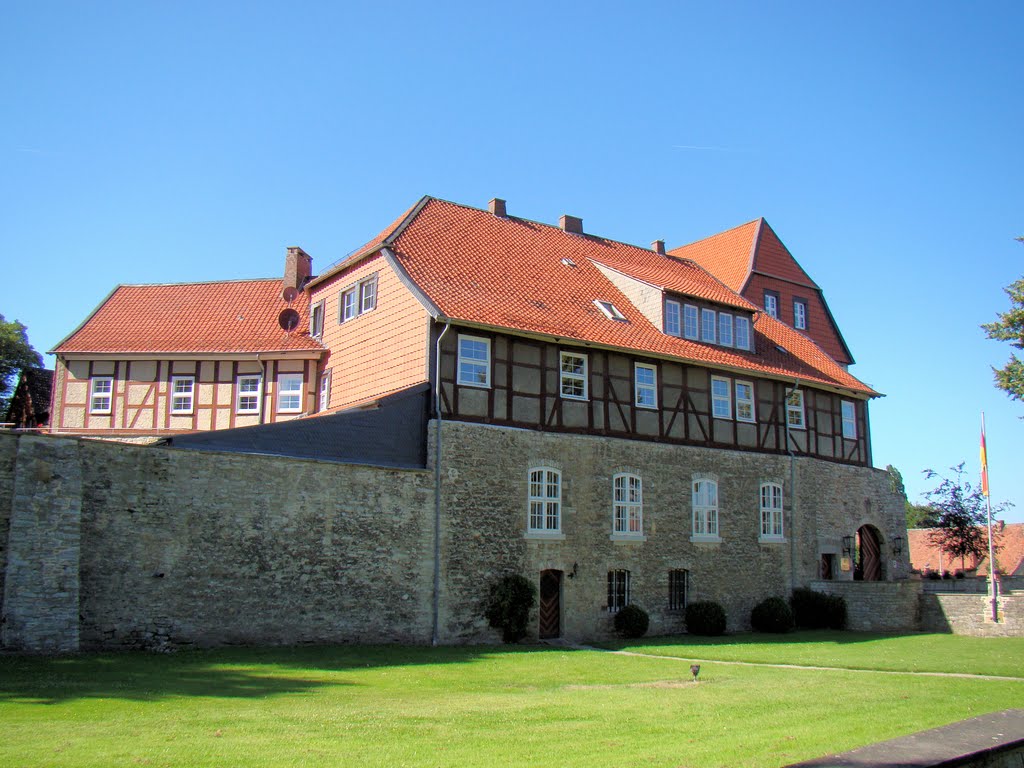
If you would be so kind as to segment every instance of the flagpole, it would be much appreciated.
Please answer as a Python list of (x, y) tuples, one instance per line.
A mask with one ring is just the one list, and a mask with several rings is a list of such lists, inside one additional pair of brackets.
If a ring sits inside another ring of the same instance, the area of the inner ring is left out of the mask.
[(989, 557), (989, 585), (991, 600), (992, 621), (998, 624), (998, 599), (995, 572), (996, 565), (994, 555), (991, 500), (988, 476), (987, 459), (987, 449), (985, 431), (985, 418), (984, 411), (982, 411), (982, 477), (983, 489), (987, 504), (988, 541)]

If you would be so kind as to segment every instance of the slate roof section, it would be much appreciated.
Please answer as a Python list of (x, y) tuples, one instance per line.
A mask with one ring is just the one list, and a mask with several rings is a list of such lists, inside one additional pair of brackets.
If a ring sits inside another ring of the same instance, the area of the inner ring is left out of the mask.
[[(308, 336), (308, 292), (301, 292), (291, 306), (281, 297), (282, 283), (280, 278), (263, 279), (196, 283), (118, 286), (94, 311), (80, 327), (50, 352), (58, 354), (75, 353), (223, 353), (322, 350), (321, 345)], [(296, 331), (287, 334), (278, 324), (279, 314), (289, 305), (299, 313), (300, 321)]]

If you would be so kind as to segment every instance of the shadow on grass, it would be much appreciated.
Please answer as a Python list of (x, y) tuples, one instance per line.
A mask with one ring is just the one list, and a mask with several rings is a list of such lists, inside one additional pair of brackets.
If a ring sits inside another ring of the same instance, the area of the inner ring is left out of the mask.
[(923, 633), (910, 632), (902, 633), (883, 633), (859, 632), (844, 630), (801, 630), (783, 634), (747, 632), (711, 637), (688, 634), (605, 642), (600, 643), (595, 646), (612, 650), (621, 650), (639, 646), (668, 646), (723, 647), (754, 645), (760, 646), (773, 645), (798, 645), (803, 643), (849, 645), (905, 636), (918, 636)]

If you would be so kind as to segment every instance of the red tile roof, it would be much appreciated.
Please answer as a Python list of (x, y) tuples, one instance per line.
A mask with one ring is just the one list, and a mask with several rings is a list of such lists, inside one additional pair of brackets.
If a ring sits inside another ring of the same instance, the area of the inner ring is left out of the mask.
[(321, 346), (308, 336), (308, 293), (304, 292), (290, 305), (300, 314), (299, 327), (289, 335), (278, 324), (279, 313), (289, 306), (281, 297), (282, 280), (266, 279), (180, 284), (118, 286), (80, 327), (54, 349), (53, 353), (204, 353), (321, 350)]
[(758, 219), (725, 231), (669, 251), (670, 255), (692, 260), (712, 274), (717, 276), (730, 288), (737, 293), (741, 291), (752, 269), (754, 248), (762, 219)]
[(761, 219), (761, 226), (751, 271), (782, 279), (817, 290), (821, 290), (801, 267), (765, 220)]
[[(998, 524), (993, 521), (994, 535), (993, 540), (997, 548), (995, 557), (999, 567), (998, 571), (1004, 575), (1024, 576), (1024, 523)], [(908, 529), (908, 544), (912, 568), (923, 570), (927, 567), (933, 570), (939, 569), (939, 548), (931, 542), (930, 536), (936, 529)], [(977, 568), (977, 574), (988, 574), (988, 556), (976, 560), (971, 557), (966, 558), (964, 565), (969, 569)], [(952, 571), (962, 568), (960, 558), (952, 558), (947, 554), (942, 554), (941, 569)]]
[[(557, 227), (491, 213), (428, 197), (425, 203), (393, 238), (391, 246), (404, 270), (445, 316), (453, 320), (664, 356), (846, 389), (869, 396), (878, 394), (841, 368), (809, 338), (758, 312), (755, 322), (755, 354), (666, 335), (652, 324), (595, 266), (598, 262), (661, 286), (738, 307), (753, 308), (746, 300), (691, 263), (663, 257), (645, 249), (596, 237), (568, 233)], [(626, 318), (625, 322), (610, 320), (594, 304), (594, 300), (611, 301)]]

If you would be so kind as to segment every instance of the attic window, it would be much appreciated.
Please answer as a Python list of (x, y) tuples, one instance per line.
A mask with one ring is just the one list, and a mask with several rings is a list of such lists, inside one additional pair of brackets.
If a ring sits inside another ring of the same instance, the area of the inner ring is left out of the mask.
[(594, 303), (609, 319), (626, 322), (625, 316), (610, 302), (595, 299)]
[(571, 267), (577, 267), (576, 263), (569, 257), (565, 257), (561, 259), (561, 263), (566, 266)]

